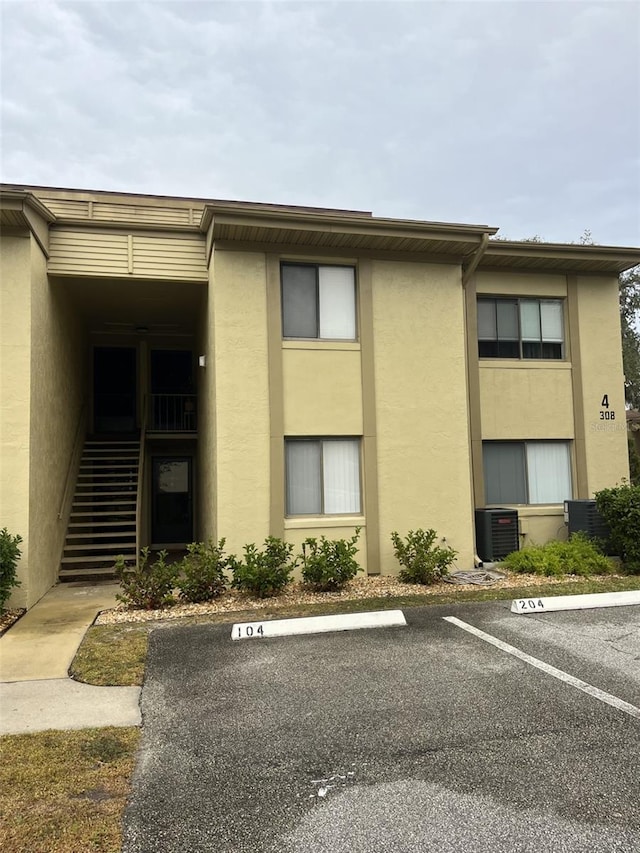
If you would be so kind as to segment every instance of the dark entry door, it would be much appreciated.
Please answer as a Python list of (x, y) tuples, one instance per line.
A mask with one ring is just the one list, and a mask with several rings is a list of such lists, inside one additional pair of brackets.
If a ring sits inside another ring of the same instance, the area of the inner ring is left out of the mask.
[(152, 474), (153, 486), (152, 511), (152, 540), (154, 544), (175, 544), (191, 542), (193, 537), (192, 476), (192, 461), (190, 457), (154, 457)]
[(95, 433), (134, 432), (136, 428), (136, 349), (127, 347), (95, 347), (93, 359), (94, 413), (94, 429)]

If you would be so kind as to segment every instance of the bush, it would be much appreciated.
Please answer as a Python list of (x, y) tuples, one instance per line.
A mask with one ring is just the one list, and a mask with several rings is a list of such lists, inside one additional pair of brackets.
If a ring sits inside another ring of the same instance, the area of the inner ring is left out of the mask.
[(399, 573), (399, 579), (403, 582), (430, 585), (446, 575), (458, 552), (448, 546), (440, 547), (434, 544), (437, 537), (436, 531), (432, 529), (426, 530), (418, 529), (407, 534), (405, 542), (396, 531), (391, 533), (395, 556), (403, 567)]
[(16, 578), (17, 566), (21, 553), (20, 545), (23, 541), (20, 535), (11, 535), (5, 526), (0, 532), (0, 612), (4, 611), (4, 606), (6, 602), (10, 597), (12, 588), (19, 586), (21, 582)]
[(617, 487), (602, 490), (595, 494), (597, 508), (603, 518), (608, 525), (611, 532), (610, 543), (613, 549), (621, 558), (627, 571), (640, 574), (640, 485), (622, 485)]
[(115, 573), (124, 593), (115, 597), (129, 607), (143, 609), (159, 609), (174, 603), (173, 590), (176, 583), (178, 568), (177, 564), (166, 564), (167, 551), (163, 550), (158, 553), (154, 562), (148, 564), (150, 552), (150, 548), (146, 547), (141, 550), (141, 554), (138, 566), (132, 566), (126, 562), (123, 556), (117, 557), (114, 569)]
[(213, 542), (194, 542), (187, 546), (188, 553), (183, 559), (179, 566), (179, 575), (177, 582), (181, 598), (191, 603), (197, 603), (211, 600), (221, 595), (226, 586), (225, 570), (228, 566), (228, 560), (224, 555), (223, 549), (226, 539), (222, 538), (216, 546)]
[(354, 558), (358, 550), (357, 544), (361, 527), (356, 529), (355, 534), (351, 539), (327, 540), (325, 536), (321, 537), (319, 542), (314, 538), (307, 538), (302, 545), (303, 552), (301, 556), (303, 565), (302, 574), (303, 581), (320, 591), (338, 590), (355, 577), (358, 571), (363, 571)]
[(265, 541), (263, 551), (259, 551), (253, 543), (244, 546), (244, 561), (239, 560), (233, 556), (229, 558), (229, 565), (233, 574), (232, 587), (260, 598), (276, 595), (290, 582), (293, 571), (297, 563), (292, 557), (293, 546), (275, 537), (268, 537)]
[(568, 541), (552, 541), (542, 545), (531, 545), (507, 555), (502, 562), (502, 566), (513, 572), (549, 576), (576, 575), (586, 576), (610, 573), (614, 570), (614, 564), (601, 551), (595, 542), (582, 533), (577, 533), (572, 535)]

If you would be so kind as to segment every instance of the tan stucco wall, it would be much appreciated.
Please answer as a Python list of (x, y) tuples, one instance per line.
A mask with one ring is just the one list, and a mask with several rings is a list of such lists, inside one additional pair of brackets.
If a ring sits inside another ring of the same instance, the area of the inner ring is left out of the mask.
[(359, 436), (363, 434), (361, 361), (359, 349), (339, 349), (340, 345), (318, 343), (316, 349), (304, 348), (295, 348), (287, 342), (282, 352), (283, 372), (284, 432), (286, 436), (327, 436), (348, 435)]
[(410, 529), (432, 527), (458, 551), (457, 565), (467, 568), (473, 564), (473, 541), (463, 307), (463, 296), (459, 267), (375, 261), (372, 265), (378, 467), (381, 564), (382, 574), (395, 574), (399, 567), (393, 555), (390, 534), (394, 529), (403, 535)]
[(562, 298), (567, 295), (567, 285), (566, 276), (531, 273), (501, 272), (478, 272), (476, 276), (476, 287), (478, 295), (500, 295), (517, 297)]
[(567, 528), (564, 523), (563, 506), (554, 507), (548, 506), (543, 507), (529, 506), (519, 506), (518, 514), (521, 537), (521, 548), (530, 545), (539, 545), (555, 539), (562, 540), (567, 539)]
[[(57, 580), (70, 505), (62, 506), (67, 471), (73, 455), (76, 433), (86, 397), (87, 379), (87, 353), (85, 333), (79, 316), (64, 288), (49, 285), (44, 257), (34, 244), (31, 261), (32, 290), (31, 309), (31, 396), (30, 443), (31, 453), (30, 482), (29, 555), (30, 585), (28, 607), (35, 603)], [(75, 470), (69, 485), (72, 493), (75, 485)], [(57, 518), (61, 508), (64, 516)]]
[(228, 550), (239, 551), (246, 542), (262, 542), (269, 534), (270, 505), (269, 394), (266, 300), (266, 264), (264, 254), (254, 253), (216, 251), (215, 256), (214, 280), (209, 292), (209, 322), (213, 324), (215, 339), (215, 362), (206, 368), (215, 372), (215, 395), (217, 477), (215, 485), (217, 496), (217, 537), (226, 537)]
[[(618, 303), (618, 283), (615, 277), (584, 277), (577, 277), (577, 305), (579, 328), (579, 359), (582, 382), (582, 403), (579, 410), (584, 426), (584, 456), (586, 464), (587, 493), (579, 497), (590, 497), (598, 490), (615, 485), (624, 478), (628, 480), (629, 475), (622, 361), (620, 342), (620, 319)], [(605, 393), (609, 399), (609, 412), (615, 412), (615, 421), (600, 420), (600, 411), (605, 411), (601, 404)], [(577, 447), (577, 453), (582, 453), (582, 447)]]
[(509, 439), (572, 439), (574, 434), (571, 367), (570, 363), (562, 362), (550, 366), (505, 359), (499, 364), (495, 361), (488, 363), (481, 361), (479, 370), (482, 431), (482, 436), (484, 440)]
[(10, 236), (2, 234), (0, 248), (0, 401), (0, 528), (6, 526), (11, 534), (23, 536), (22, 555), (17, 576), (22, 585), (13, 592), (8, 606), (25, 607), (30, 593), (30, 587), (27, 569), (29, 561), (29, 425), (31, 376), (30, 369), (30, 351), (31, 337), (30, 314), (31, 309), (30, 266), (31, 240), (30, 236)]

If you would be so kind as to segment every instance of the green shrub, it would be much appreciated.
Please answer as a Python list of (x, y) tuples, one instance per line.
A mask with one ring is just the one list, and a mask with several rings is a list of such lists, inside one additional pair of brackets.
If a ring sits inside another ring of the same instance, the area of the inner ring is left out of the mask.
[(448, 546), (442, 547), (435, 544), (437, 533), (432, 529), (425, 530), (419, 529), (415, 531), (409, 531), (404, 541), (395, 530), (391, 535), (395, 556), (403, 567), (399, 573), (399, 579), (403, 582), (430, 585), (437, 581), (447, 574), (449, 568), (458, 553)]
[(355, 555), (358, 551), (357, 544), (361, 528), (356, 528), (355, 534), (351, 539), (327, 540), (325, 536), (321, 537), (319, 543), (316, 538), (307, 538), (302, 544), (302, 577), (304, 582), (320, 591), (338, 590), (355, 577), (358, 571), (363, 571), (355, 559)]
[(150, 548), (142, 548), (138, 566), (129, 565), (123, 556), (118, 556), (114, 568), (115, 574), (124, 593), (116, 595), (117, 600), (132, 608), (147, 609), (159, 609), (174, 603), (173, 590), (177, 579), (178, 567), (176, 563), (166, 564), (167, 551), (163, 550), (157, 553), (155, 560), (149, 564)]
[(595, 496), (597, 508), (603, 518), (608, 525), (611, 532), (610, 543), (614, 551), (620, 556), (627, 571), (640, 574), (640, 485), (633, 485), (627, 484), (597, 492)]
[(292, 558), (293, 545), (286, 543), (280, 539), (273, 537), (268, 537), (264, 544), (264, 550), (260, 551), (253, 543), (244, 546), (244, 560), (241, 561), (234, 557), (229, 557), (229, 565), (233, 574), (231, 586), (243, 592), (262, 598), (279, 594), (290, 581), (294, 569), (297, 563)]
[(610, 573), (614, 570), (614, 563), (601, 553), (598, 544), (581, 533), (575, 533), (566, 541), (551, 541), (543, 545), (531, 545), (507, 555), (502, 562), (502, 566), (513, 572), (549, 576), (577, 575), (586, 576)]
[(187, 546), (188, 554), (184, 557), (179, 566), (179, 576), (177, 580), (177, 586), (180, 591), (180, 598), (191, 603), (197, 603), (211, 600), (221, 595), (226, 586), (225, 570), (228, 566), (228, 560), (224, 555), (225, 538), (222, 538), (216, 546), (213, 542), (194, 542)]
[(6, 602), (10, 597), (12, 588), (20, 586), (20, 581), (16, 579), (17, 566), (21, 553), (20, 544), (23, 542), (21, 536), (10, 534), (5, 526), (0, 532), (0, 612), (4, 611), (4, 606)]

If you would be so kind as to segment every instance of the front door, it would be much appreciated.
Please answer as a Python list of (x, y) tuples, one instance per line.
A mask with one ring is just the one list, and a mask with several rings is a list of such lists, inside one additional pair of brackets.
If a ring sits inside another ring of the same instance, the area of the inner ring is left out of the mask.
[(152, 498), (152, 542), (158, 545), (181, 544), (190, 543), (193, 537), (192, 464), (191, 457), (162, 456), (164, 457), (153, 457), (152, 474), (153, 493)]
[(94, 433), (134, 433), (136, 428), (136, 349), (131, 347), (95, 347), (93, 359), (94, 417)]

